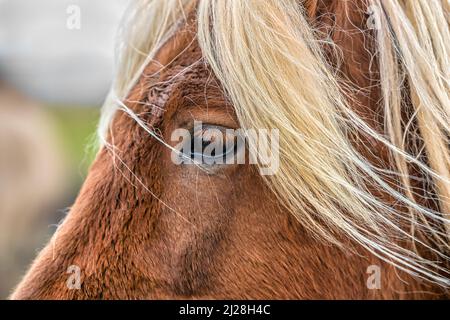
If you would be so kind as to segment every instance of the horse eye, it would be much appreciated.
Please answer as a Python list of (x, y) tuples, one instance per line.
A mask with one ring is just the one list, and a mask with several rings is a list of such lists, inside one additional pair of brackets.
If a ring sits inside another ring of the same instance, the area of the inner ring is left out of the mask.
[(222, 164), (226, 163), (227, 159), (235, 154), (237, 150), (237, 140), (234, 134), (229, 132), (224, 127), (214, 126), (204, 126), (199, 130), (193, 130), (191, 137), (191, 144), (188, 156), (193, 160), (206, 165)]

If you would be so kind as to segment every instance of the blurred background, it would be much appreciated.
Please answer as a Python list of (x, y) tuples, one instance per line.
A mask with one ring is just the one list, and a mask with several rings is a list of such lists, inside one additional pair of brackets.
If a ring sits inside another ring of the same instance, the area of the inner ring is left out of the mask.
[(76, 197), (90, 164), (95, 155), (95, 131), (101, 105), (105, 97), (112, 79), (115, 34), (128, 0), (0, 0), (0, 299), (6, 298), (25, 272), (38, 251), (44, 246)]

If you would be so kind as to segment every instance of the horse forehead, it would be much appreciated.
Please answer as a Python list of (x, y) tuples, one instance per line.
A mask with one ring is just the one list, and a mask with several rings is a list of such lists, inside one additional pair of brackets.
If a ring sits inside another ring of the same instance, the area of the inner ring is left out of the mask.
[[(140, 97), (134, 100), (143, 101), (145, 107), (152, 115), (150, 122), (155, 124), (162, 120), (162, 115), (168, 111), (173, 112), (183, 104), (181, 100), (190, 99), (193, 101), (200, 97), (204, 100), (207, 96), (213, 97), (217, 101), (225, 100), (220, 87), (219, 83), (203, 57), (202, 51), (197, 39), (197, 27), (195, 17), (190, 16), (159, 48), (151, 61), (144, 70), (139, 83), (136, 87), (134, 92)], [(169, 103), (174, 101), (171, 97), (179, 100), (179, 103)]]
[(194, 83), (199, 84), (206, 79), (211, 72), (204, 62), (201, 49), (196, 37), (196, 26), (191, 23), (186, 23), (175, 32), (160, 48), (153, 59), (144, 72), (144, 76), (147, 80), (148, 93), (147, 98), (156, 100), (160, 104), (168, 98), (170, 92), (176, 88), (181, 89), (184, 85), (188, 85)]
[(159, 44), (159, 47), (152, 60), (153, 62), (148, 65), (144, 73), (153, 73), (161, 68), (165, 69), (169, 69), (175, 66), (180, 65), (188, 66), (193, 64), (202, 57), (200, 46), (197, 40), (197, 26), (195, 16), (192, 11), (184, 22), (179, 22), (179, 24), (167, 39), (163, 42)]
[(198, 92), (203, 91), (207, 81), (209, 71), (203, 62), (198, 62), (186, 67), (182, 65), (172, 65), (162, 76), (152, 80), (150, 85), (148, 87), (146, 99), (151, 107), (153, 114), (158, 115), (166, 109), (166, 105), (171, 96), (172, 96), (179, 92), (182, 96), (188, 95), (192, 95)]
[(196, 39), (196, 27), (194, 23), (186, 22), (178, 27), (178, 29), (163, 43), (162, 43), (154, 56), (144, 70), (138, 83), (134, 88), (129, 97), (129, 101), (141, 101), (140, 105), (145, 107), (154, 116), (152, 120), (157, 121), (167, 109), (167, 103), (172, 95), (182, 92), (186, 92), (193, 93), (193, 83), (200, 89), (207, 80), (210, 73), (202, 58), (202, 51)]
[(202, 58), (200, 48), (193, 42), (188, 49), (187, 47), (179, 56), (166, 66), (159, 72), (146, 79), (145, 89), (144, 104), (152, 116), (150, 120), (151, 125), (155, 125), (161, 121), (164, 113), (171, 114), (186, 106), (184, 102), (188, 100), (195, 105), (200, 105), (203, 100), (211, 98), (218, 102), (225, 100), (217, 80), (211, 70)]

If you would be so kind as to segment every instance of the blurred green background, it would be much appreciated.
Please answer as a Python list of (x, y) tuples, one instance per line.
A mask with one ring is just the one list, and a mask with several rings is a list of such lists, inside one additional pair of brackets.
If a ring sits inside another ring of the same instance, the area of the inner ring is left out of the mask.
[(114, 72), (114, 51), (117, 29), (129, 0), (62, 0), (0, 0), (0, 299), (7, 298), (26, 271), (38, 252), (42, 249), (67, 213), (74, 201), (96, 153), (96, 128), (102, 103), (110, 87)]
[(47, 105), (45, 108), (54, 124), (56, 129), (56, 133), (63, 152), (69, 161), (74, 173), (74, 179), (80, 179), (84, 178), (91, 163), (95, 156), (96, 150), (96, 128), (98, 121), (100, 108), (97, 106), (85, 107), (75, 106)]
[(96, 130), (100, 110), (100, 106), (50, 105), (37, 103), (11, 89), (2, 88), (0, 83), (0, 289), (0, 299), (6, 299), (26, 271), (35, 256), (50, 238), (57, 226), (65, 216), (76, 197), (97, 151)]

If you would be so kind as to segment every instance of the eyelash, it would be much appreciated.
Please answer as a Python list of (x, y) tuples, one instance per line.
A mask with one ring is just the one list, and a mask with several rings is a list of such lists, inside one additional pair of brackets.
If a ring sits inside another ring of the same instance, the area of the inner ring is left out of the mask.
[[(224, 132), (225, 128), (220, 127), (216, 126), (209, 126), (202, 129), (201, 132), (195, 132), (191, 131), (191, 137), (190, 153), (185, 155), (191, 158), (190, 159), (194, 160), (195, 158), (197, 161), (200, 157), (202, 163), (205, 164), (205, 159), (207, 160), (206, 162), (212, 162), (216, 161), (220, 159), (221, 163), (225, 163), (227, 157), (232, 151), (234, 155), (238, 152), (238, 147), (236, 142), (236, 138), (234, 135), (231, 137)], [(222, 150), (220, 154), (215, 154), (216, 148), (211, 149), (211, 155), (205, 155), (205, 149), (211, 145), (214, 142), (215, 138), (222, 140)], [(198, 140), (201, 139), (201, 153), (196, 153), (195, 147)], [(221, 135), (220, 138), (213, 134), (211, 135), (212, 132), (211, 129), (215, 129), (215, 132), (220, 131)], [(207, 139), (209, 135), (211, 139)]]

